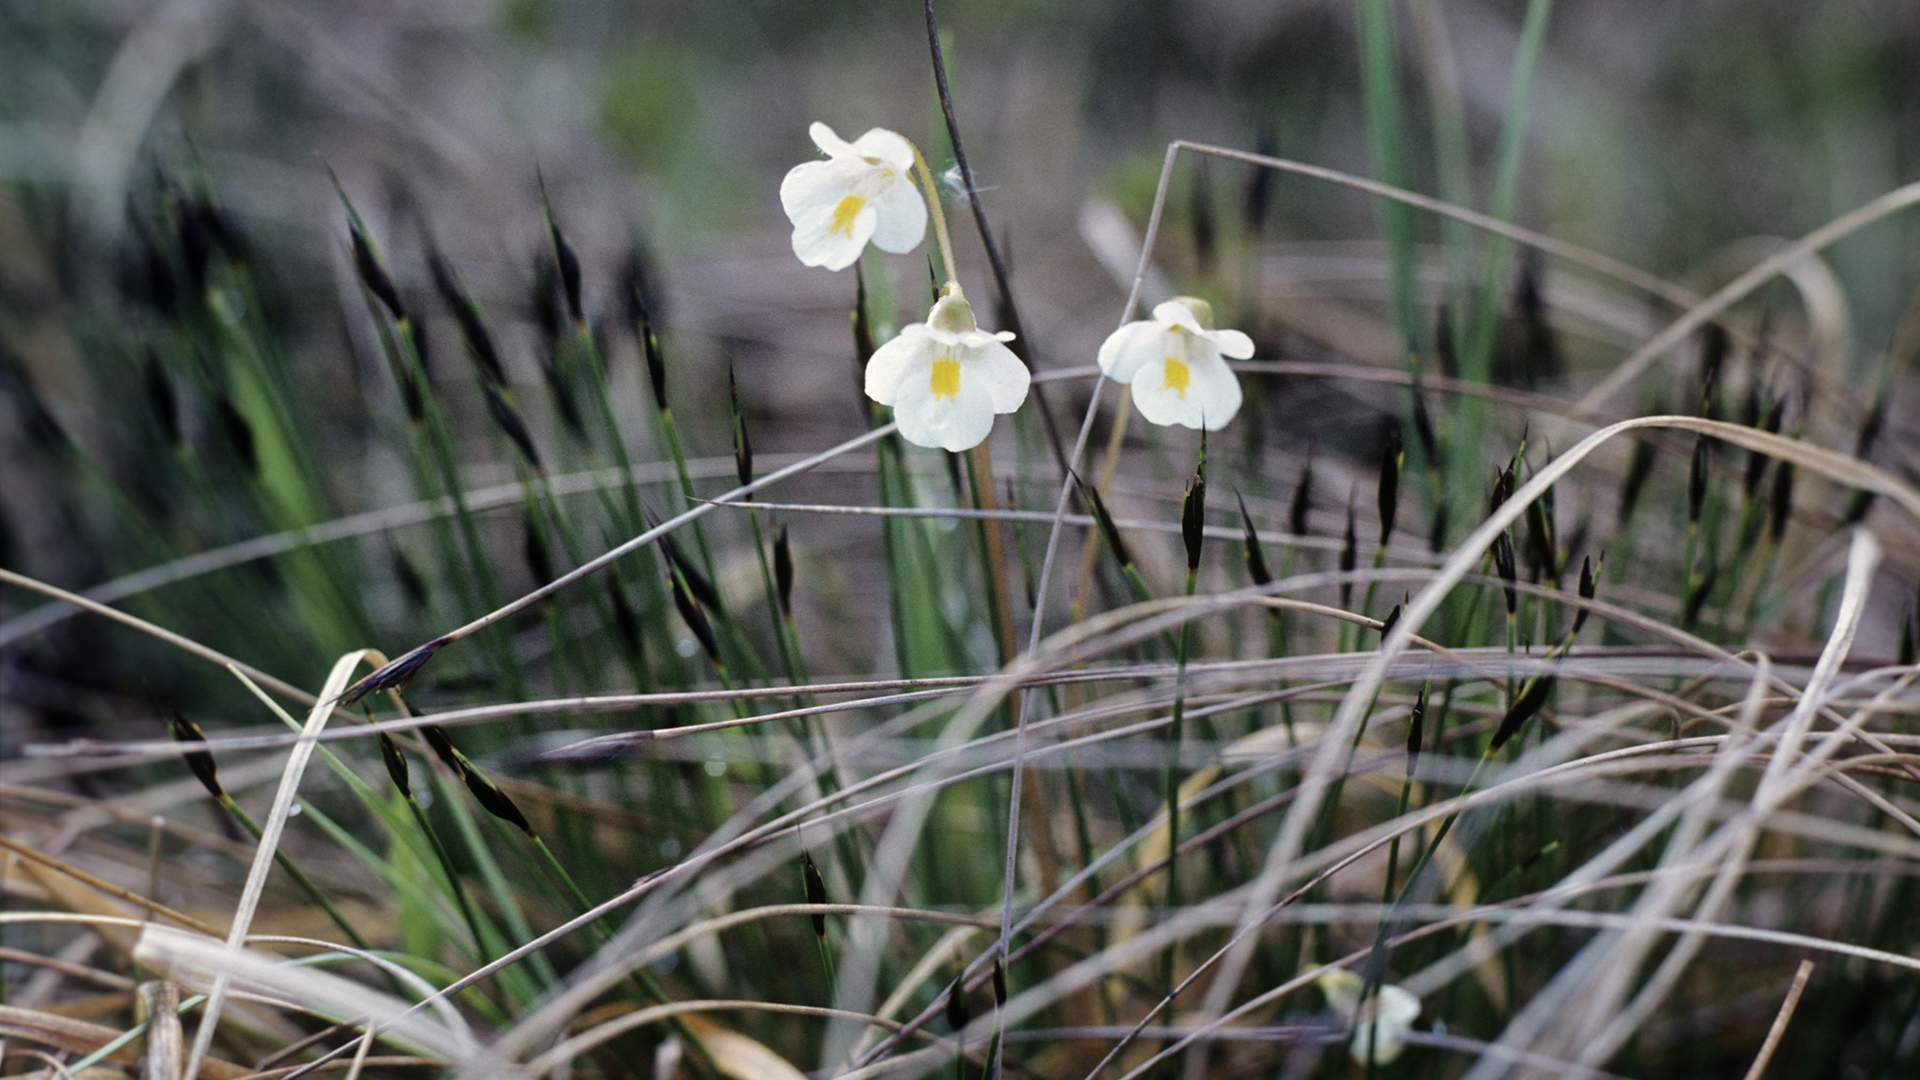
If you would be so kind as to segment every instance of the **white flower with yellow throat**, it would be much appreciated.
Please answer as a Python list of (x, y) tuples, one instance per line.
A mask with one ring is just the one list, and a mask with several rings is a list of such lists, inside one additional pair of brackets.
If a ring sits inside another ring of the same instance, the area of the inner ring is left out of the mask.
[(971, 307), (957, 285), (949, 284), (924, 323), (911, 324), (875, 352), (865, 367), (864, 389), (870, 399), (893, 408), (900, 435), (915, 445), (957, 452), (972, 449), (989, 435), (996, 415), (1015, 412), (1025, 400), (1032, 379), (1026, 365), (1004, 344), (1015, 337), (1011, 332), (992, 333), (979, 329)]
[(917, 156), (913, 146), (905, 137), (885, 129), (873, 128), (851, 143), (842, 140), (827, 124), (816, 122), (809, 127), (809, 135), (828, 159), (803, 163), (790, 170), (782, 181), (780, 195), (784, 210), (793, 224), (792, 246), (801, 263), (837, 271), (855, 263), (869, 241), (885, 252), (905, 253), (916, 249), (925, 237), (928, 210), (911, 178)]

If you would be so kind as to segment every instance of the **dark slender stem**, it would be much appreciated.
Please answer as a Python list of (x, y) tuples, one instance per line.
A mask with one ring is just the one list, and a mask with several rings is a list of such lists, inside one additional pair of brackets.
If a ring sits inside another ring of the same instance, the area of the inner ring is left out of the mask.
[[(1033, 345), (1018, 311), (1007, 270), (981, 203), (960, 135), (944, 62), (933, 0), (925, 0), (924, 9), (934, 76), (949, 140), (964, 189), (1009, 325), (1005, 328), (1015, 332), (1022, 353), (1030, 359), (1034, 354)], [(1036, 384), (1031, 387), (1034, 405), (1039, 413), (1053, 454), (1064, 476), (1068, 468), (1068, 460), (1063, 441), (1042, 387)]]

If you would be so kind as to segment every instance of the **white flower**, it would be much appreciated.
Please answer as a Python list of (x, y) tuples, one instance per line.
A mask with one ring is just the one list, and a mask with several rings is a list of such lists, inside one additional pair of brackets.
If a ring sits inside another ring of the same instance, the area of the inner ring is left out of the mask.
[(912, 144), (899, 134), (880, 128), (871, 129), (850, 145), (825, 124), (816, 122), (809, 127), (810, 136), (829, 159), (798, 164), (785, 175), (780, 190), (781, 203), (793, 224), (792, 247), (803, 264), (837, 271), (855, 263), (869, 240), (885, 252), (911, 252), (924, 238), (928, 210), (910, 178), (916, 158)]
[(990, 333), (979, 329), (970, 305), (953, 285), (933, 307), (926, 322), (910, 325), (872, 355), (865, 369), (864, 389), (871, 400), (893, 407), (900, 435), (913, 444), (956, 452), (967, 450), (982, 442), (990, 432), (995, 414), (1016, 412), (1027, 395), (1031, 377), (1023, 362), (1003, 343), (1015, 338), (1011, 332)]
[(1152, 319), (1127, 323), (1108, 336), (1098, 352), (1098, 365), (1107, 377), (1130, 386), (1134, 403), (1145, 418), (1155, 424), (1219, 430), (1229, 422), (1242, 404), (1242, 389), (1223, 358), (1246, 359), (1253, 355), (1252, 339), (1238, 330), (1214, 330), (1212, 310), (1208, 302), (1190, 297), (1179, 297), (1155, 306)]
[[(1379, 986), (1375, 997), (1366, 1004), (1364, 1022), (1351, 1043), (1351, 1053), (1355, 1061), (1364, 1066), (1368, 1059), (1370, 1045), (1377, 1047), (1370, 1052), (1374, 1062), (1388, 1064), (1394, 1061), (1404, 1049), (1405, 1038), (1423, 1009), (1416, 995), (1397, 985), (1384, 984)], [(1360, 1010), (1360, 1000), (1365, 984), (1361, 976), (1342, 968), (1333, 968), (1322, 974), (1316, 981), (1332, 1008), (1351, 1024)]]

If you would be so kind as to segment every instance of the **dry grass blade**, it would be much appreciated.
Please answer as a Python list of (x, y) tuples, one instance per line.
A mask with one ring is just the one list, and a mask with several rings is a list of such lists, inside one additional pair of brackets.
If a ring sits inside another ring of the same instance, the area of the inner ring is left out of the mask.
[(1746, 1075), (1745, 1080), (1761, 1080), (1789, 1025), (1814, 968), (1814, 961), (1804, 958), (1798, 966), (1794, 977), (1763, 1043)]

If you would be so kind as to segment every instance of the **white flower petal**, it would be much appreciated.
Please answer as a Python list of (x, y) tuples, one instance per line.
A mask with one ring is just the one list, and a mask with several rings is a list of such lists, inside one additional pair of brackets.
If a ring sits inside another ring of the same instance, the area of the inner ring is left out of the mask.
[(809, 126), (809, 136), (821, 151), (834, 158), (859, 156), (855, 146), (842, 139), (825, 123), (816, 121)]
[(1243, 403), (1243, 394), (1237, 377), (1219, 356), (1215, 355), (1206, 360), (1196, 362), (1192, 370), (1189, 397), (1197, 403), (1206, 430), (1215, 431), (1223, 429), (1235, 416)]
[(1164, 325), (1154, 321), (1136, 321), (1125, 324), (1109, 335), (1101, 345), (1097, 358), (1099, 366), (1107, 377), (1123, 383), (1130, 383), (1145, 364), (1157, 361), (1167, 354), (1170, 334)]
[(971, 356), (967, 364), (969, 378), (976, 376), (987, 386), (994, 413), (1001, 414), (1013, 413), (1020, 408), (1027, 396), (1032, 377), (1024, 363), (1009, 348), (997, 341), (992, 341), (983, 346), (970, 350)]
[(1205, 332), (1194, 313), (1186, 304), (1176, 300), (1169, 300), (1156, 305), (1152, 312), (1153, 320), (1166, 326), (1180, 326), (1198, 335)]
[(913, 170), (915, 159), (913, 146), (906, 138), (888, 129), (873, 128), (858, 138), (852, 145), (851, 149), (863, 157), (886, 162), (904, 177)]
[(1395, 1024), (1405, 1028), (1418, 1018), (1422, 1010), (1419, 998), (1411, 992), (1396, 984), (1387, 984), (1380, 987), (1377, 1009), (1381, 1024)]
[(864, 391), (869, 398), (882, 405), (894, 405), (902, 378), (924, 357), (928, 357), (939, 345), (924, 335), (910, 333), (920, 324), (915, 324), (900, 335), (881, 346), (868, 361), (864, 373)]
[(1211, 342), (1223, 356), (1233, 359), (1250, 359), (1254, 354), (1254, 343), (1248, 335), (1240, 331), (1228, 329), (1203, 332), (1202, 336)]
[(1187, 357), (1168, 354), (1139, 368), (1131, 382), (1133, 400), (1144, 418), (1157, 425), (1220, 430), (1232, 419), (1242, 404), (1242, 395), (1237, 379), (1221, 359), (1209, 349)]
[[(927, 354), (908, 367), (895, 395), (894, 413), (900, 435), (915, 445), (957, 452), (968, 450), (988, 437), (993, 423), (994, 409), (988, 382), (980, 372), (945, 355)], [(955, 368), (943, 369), (939, 365), (953, 363)]]
[(925, 236), (928, 216), (928, 210), (918, 190), (905, 176), (897, 176), (887, 182), (873, 202), (880, 218), (872, 239), (875, 246), (884, 251), (899, 254), (911, 252), (921, 244)]
[(793, 224), (792, 247), (803, 264), (838, 270), (854, 263), (877, 226), (878, 213), (871, 200), (860, 193), (859, 182), (872, 168), (856, 158), (838, 158), (830, 160), (804, 163), (789, 170), (780, 187), (783, 207)]

